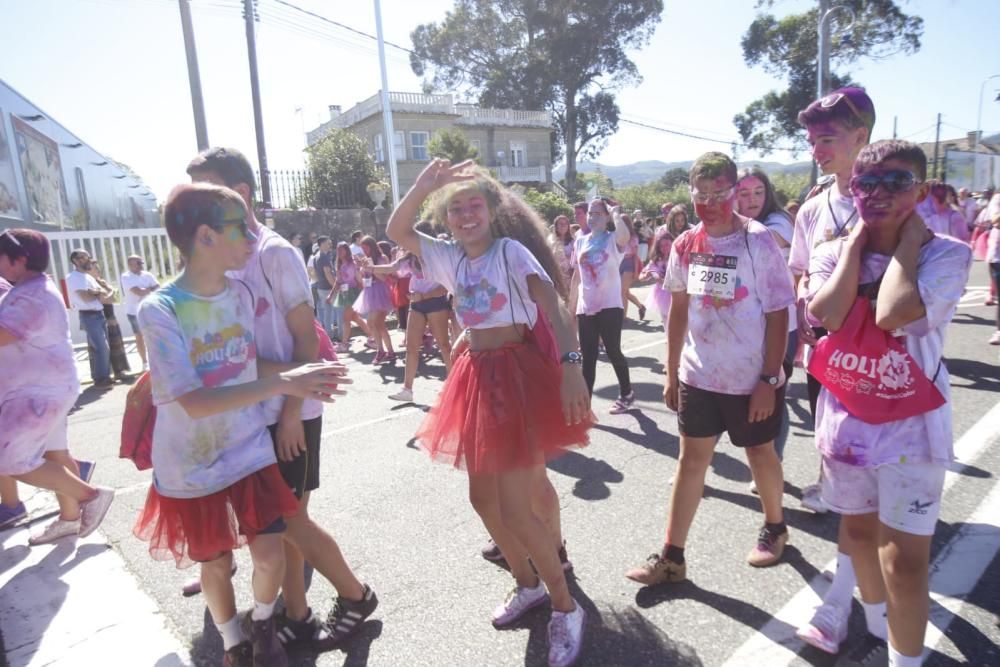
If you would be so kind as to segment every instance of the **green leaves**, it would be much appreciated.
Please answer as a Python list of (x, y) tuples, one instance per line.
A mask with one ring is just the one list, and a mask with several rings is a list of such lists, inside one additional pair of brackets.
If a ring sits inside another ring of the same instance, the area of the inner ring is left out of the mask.
[[(805, 149), (804, 134), (795, 117), (815, 98), (819, 12), (816, 8), (807, 12), (778, 18), (768, 13), (759, 13), (740, 40), (745, 62), (751, 66), (760, 66), (768, 73), (787, 78), (788, 87), (782, 91), (769, 91), (749, 104), (743, 112), (733, 119), (744, 143), (766, 155), (776, 146), (800, 145)], [(904, 14), (893, 0), (836, 0), (835, 5), (846, 9), (835, 11), (827, 20), (831, 22), (831, 65), (844, 67), (864, 58), (880, 60), (902, 53), (913, 53), (919, 50), (923, 27), (922, 18)], [(831, 89), (854, 83), (847, 72), (839, 75), (831, 72)], [(770, 9), (774, 3), (770, 0), (761, 0), (756, 6)], [(851, 11), (855, 20), (851, 25)]]
[(411, 33), (414, 49), (410, 64), (415, 73), (424, 77), (425, 86), (438, 91), (465, 92), (476, 97), (481, 106), (552, 111), (556, 125), (555, 159), (563, 150), (567, 165), (567, 183), (571, 192), (575, 190), (577, 155), (597, 156), (618, 126), (618, 111), (613, 92), (642, 80), (633, 62), (629, 59), (626, 51), (646, 45), (663, 12), (663, 0), (458, 0), (442, 22), (420, 25)]
[(473, 147), (465, 134), (460, 130), (452, 130), (445, 129), (436, 131), (429, 141), (428, 150), (431, 156), (445, 158), (456, 164), (468, 159), (478, 159), (479, 155), (478, 150)]

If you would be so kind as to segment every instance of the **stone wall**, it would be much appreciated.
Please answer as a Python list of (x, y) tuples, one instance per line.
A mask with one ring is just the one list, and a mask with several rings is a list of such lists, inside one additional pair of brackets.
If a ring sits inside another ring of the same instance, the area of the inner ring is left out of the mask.
[(351, 233), (356, 230), (361, 230), (364, 234), (373, 236), (377, 240), (385, 240), (385, 230), (391, 211), (386, 208), (373, 210), (362, 208), (356, 209), (301, 210), (275, 210), (273, 216), (274, 230), (287, 238), (294, 232), (298, 232), (307, 237), (312, 231), (317, 234), (330, 236), (334, 241), (349, 241)]

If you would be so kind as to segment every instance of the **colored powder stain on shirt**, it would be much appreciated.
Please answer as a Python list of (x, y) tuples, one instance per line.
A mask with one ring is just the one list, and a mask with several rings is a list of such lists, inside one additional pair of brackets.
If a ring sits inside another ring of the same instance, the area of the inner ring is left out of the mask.
[(459, 295), (457, 308), (463, 321), (471, 325), (479, 324), (487, 320), (490, 314), (499, 311), (505, 307), (508, 301), (507, 297), (483, 278), (479, 283), (463, 287)]
[(702, 306), (718, 309), (731, 306), (741, 301), (749, 296), (749, 290), (737, 276), (735, 290), (733, 299), (727, 299), (711, 295), (703, 295), (701, 300)]

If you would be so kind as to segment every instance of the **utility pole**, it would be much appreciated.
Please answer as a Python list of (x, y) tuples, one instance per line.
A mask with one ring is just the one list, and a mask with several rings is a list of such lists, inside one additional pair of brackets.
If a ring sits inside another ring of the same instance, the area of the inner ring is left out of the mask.
[[(398, 170), (394, 150), (394, 132), (390, 99), (388, 87), (380, 4), (380, 0), (374, 0), (375, 15), (381, 79), (381, 102), (386, 149), (385, 154), (388, 160), (393, 204), (394, 209), (398, 207), (399, 199)], [(403, 148), (405, 152), (405, 141)]]
[(933, 163), (934, 161), (934, 177), (935, 179), (939, 178), (939, 165), (938, 161), (939, 153), (940, 133), (941, 123), (941, 114), (938, 112), (937, 119), (937, 123)]
[(191, 18), (189, 0), (178, 0), (181, 19), (182, 30), (185, 47), (196, 135), (198, 150), (201, 151), (209, 147), (204, 105), (201, 88), (199, 70)]
[(897, 139), (897, 132), (898, 116), (894, 116), (893, 125), (893, 140)]
[[(830, 11), (830, 0), (819, 0), (817, 33), (818, 37), (817, 48), (817, 65), (816, 76), (817, 80), (816, 99), (824, 98), (829, 89), (829, 55), (830, 27), (827, 19)], [(816, 163), (812, 160), (810, 181), (813, 186), (818, 181), (819, 171)]]
[(271, 196), (270, 183), (264, 136), (256, 53), (255, 32), (255, 0), (244, 0), (244, 12), (249, 63), (251, 88), (254, 119), (261, 187), (261, 203), (267, 220), (271, 215)]

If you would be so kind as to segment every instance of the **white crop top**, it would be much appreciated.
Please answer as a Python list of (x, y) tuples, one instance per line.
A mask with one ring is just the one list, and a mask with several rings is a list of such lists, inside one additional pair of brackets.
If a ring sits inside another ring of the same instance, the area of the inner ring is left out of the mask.
[(420, 234), (421, 261), (425, 278), (439, 282), (453, 294), (455, 311), (462, 326), (474, 329), (483, 329), (507, 326), (518, 322), (533, 327), (537, 319), (537, 307), (528, 294), (527, 276), (534, 274), (552, 285), (552, 280), (531, 252), (516, 240), (502, 238), (493, 243), (486, 253), (474, 259), (467, 256), (461, 245), (454, 241), (443, 241)]

